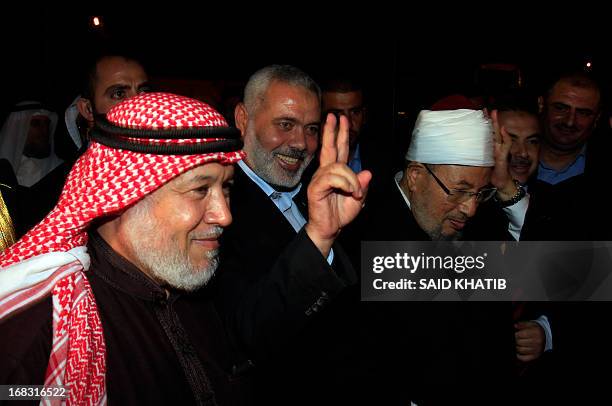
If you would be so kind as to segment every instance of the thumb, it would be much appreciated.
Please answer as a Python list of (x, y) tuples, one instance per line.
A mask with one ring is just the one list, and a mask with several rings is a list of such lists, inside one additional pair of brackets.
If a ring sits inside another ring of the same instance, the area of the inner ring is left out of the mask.
[(361, 194), (355, 197), (360, 198), (366, 195), (368, 190), (369, 184), (373, 176), (371, 172), (367, 170), (363, 170), (357, 174), (357, 177), (360, 187)]
[(521, 321), (514, 324), (514, 328), (518, 330), (524, 329), (530, 327), (532, 324), (532, 322), (526, 321)]

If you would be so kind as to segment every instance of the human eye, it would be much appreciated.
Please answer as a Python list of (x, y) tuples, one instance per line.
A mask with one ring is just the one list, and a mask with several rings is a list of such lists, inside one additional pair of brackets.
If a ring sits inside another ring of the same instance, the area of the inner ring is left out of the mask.
[(210, 187), (209, 185), (202, 185), (192, 189), (192, 192), (196, 195), (200, 197), (204, 197), (209, 193)]
[(234, 183), (233, 180), (232, 181), (228, 181), (223, 184), (223, 193), (225, 197), (229, 197), (231, 189), (232, 188)]
[(560, 113), (569, 111), (569, 106), (566, 105), (562, 103), (552, 103), (552, 107), (555, 111)]
[(313, 125), (311, 126), (307, 126), (306, 129), (307, 134), (311, 136), (318, 136), (320, 132), (320, 130), (319, 126)]
[(467, 197), (477, 194), (468, 190), (460, 189), (450, 189), (450, 194), (459, 197)]
[(364, 110), (360, 107), (358, 107), (350, 110), (350, 114), (353, 116), (357, 116), (361, 114), (363, 111)]
[(112, 100), (123, 100), (125, 97), (126, 99), (127, 92), (122, 88), (118, 88), (113, 90), (112, 90), (110, 95)]
[(326, 117), (328, 113), (329, 114), (333, 114), (336, 118), (338, 121), (343, 112), (340, 110), (328, 110), (326, 113)]
[(139, 93), (137, 94), (148, 93), (152, 91), (152, 87), (148, 85), (144, 85), (140, 87), (139, 87), (137, 92)]
[(294, 123), (290, 121), (284, 120), (282, 120), (277, 123), (278, 127), (283, 131), (291, 131), (294, 127)]
[(540, 140), (537, 138), (533, 138), (528, 140), (528, 143), (532, 145), (538, 145), (540, 144)]

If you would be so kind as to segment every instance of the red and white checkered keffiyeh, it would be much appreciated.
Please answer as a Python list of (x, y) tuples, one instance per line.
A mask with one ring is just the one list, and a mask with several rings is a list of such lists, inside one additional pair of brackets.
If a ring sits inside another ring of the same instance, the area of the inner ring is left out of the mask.
[[(71, 170), (57, 205), (44, 220), (26, 234), (23, 238), (0, 254), (0, 320), (28, 307), (51, 294), (53, 305), (53, 343), (44, 385), (65, 385), (68, 390), (68, 404), (95, 405), (106, 403), (105, 377), (105, 346), (102, 327), (95, 300), (85, 272), (89, 267), (89, 258), (86, 252), (87, 229), (94, 219), (116, 213), (135, 203), (172, 179), (196, 166), (211, 162), (230, 164), (242, 159), (243, 151), (223, 152), (189, 155), (162, 155), (115, 149), (93, 141)], [(127, 100), (115, 106), (105, 117), (111, 124), (119, 127), (149, 130), (183, 129), (205, 127), (228, 127), (225, 119), (211, 107), (199, 101), (166, 93), (147, 93)], [(190, 143), (203, 143), (219, 140), (214, 139), (154, 139), (146, 142), (163, 144)], [(44, 404), (60, 404), (59, 400), (46, 400)]]

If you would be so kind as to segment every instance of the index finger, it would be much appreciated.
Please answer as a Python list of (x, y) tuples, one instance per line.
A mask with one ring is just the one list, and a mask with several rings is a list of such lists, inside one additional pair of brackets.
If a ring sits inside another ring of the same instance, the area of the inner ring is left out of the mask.
[(337, 162), (346, 164), (348, 162), (349, 152), (349, 129), (348, 118), (342, 114), (340, 117), (338, 136), (336, 142), (336, 146), (338, 153)]
[(319, 156), (320, 166), (324, 166), (336, 162), (338, 157), (338, 152), (335, 139), (336, 137), (335, 131), (336, 123), (336, 118), (334, 114), (328, 113), (323, 129), (320, 157)]

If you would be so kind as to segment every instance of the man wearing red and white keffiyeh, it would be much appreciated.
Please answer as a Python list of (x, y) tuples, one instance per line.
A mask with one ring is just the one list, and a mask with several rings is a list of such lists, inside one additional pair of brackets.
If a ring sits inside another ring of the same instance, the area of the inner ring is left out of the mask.
[[(97, 124), (90, 147), (72, 169), (56, 207), (22, 239), (0, 254), (0, 384), (38, 384), (67, 387), (67, 404), (107, 404), (107, 395), (113, 402), (163, 403), (171, 399), (180, 403), (215, 404), (228, 398), (222, 395), (235, 391), (233, 378), (221, 371), (229, 361), (216, 354), (227, 350), (220, 323), (203, 288), (217, 267), (218, 237), (232, 219), (227, 204), (234, 163), (243, 158), (239, 136), (213, 108), (199, 101), (165, 93), (150, 93), (137, 96), (115, 106)], [(343, 170), (348, 138), (347, 122), (341, 121), (338, 142), (334, 142), (335, 119), (331, 118), (325, 127), (323, 164), (309, 190), (309, 201), (321, 208), (307, 226), (308, 246), (299, 251), (316, 251), (322, 264), (341, 226), (355, 217), (361, 209), (369, 179), (360, 179)], [(52, 306), (52, 326), (47, 344), (44, 318), (46, 302)], [(38, 381), (39, 374), (27, 368), (38, 365), (41, 355), (47, 358), (43, 382)], [(38, 317), (43, 321), (39, 330), (26, 332)], [(62, 399), (45, 399), (43, 404), (60, 404)], [(297, 266), (313, 266), (307, 261), (294, 261)], [(293, 266), (289, 260), (279, 266)], [(175, 380), (168, 383), (165, 373)]]
[(88, 239), (86, 231), (94, 220), (119, 213), (170, 181), (195, 167), (214, 162), (220, 166), (234, 163), (242, 158), (239, 139), (225, 138), (232, 135), (223, 117), (204, 103), (171, 94), (149, 94), (133, 98), (112, 109), (107, 116), (108, 121), (99, 133), (99, 138), (77, 162), (69, 175), (58, 204), (46, 218), (19, 241), (0, 255), (0, 318), (3, 319), (36, 303), (51, 294), (53, 302), (53, 344), (45, 379), (45, 385), (66, 385), (69, 389), (69, 400), (78, 404), (86, 403), (97, 404), (105, 402), (105, 344), (95, 299), (85, 273), (89, 268), (90, 260), (85, 247)]

